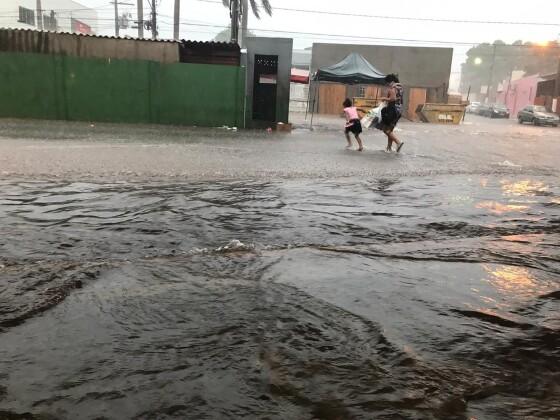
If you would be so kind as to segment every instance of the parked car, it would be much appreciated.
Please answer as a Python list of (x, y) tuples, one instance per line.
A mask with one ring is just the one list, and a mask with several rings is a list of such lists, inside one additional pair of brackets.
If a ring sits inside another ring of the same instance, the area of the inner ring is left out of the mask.
[(505, 105), (501, 104), (493, 104), (490, 106), (489, 115), (487, 115), (491, 118), (504, 118), (508, 119), (510, 116), (510, 112), (508, 108)]
[(466, 111), (467, 113), (476, 114), (478, 113), (478, 109), (480, 108), (481, 104), (480, 102), (472, 102), (467, 106)]
[(560, 124), (560, 117), (553, 113), (548, 112), (544, 106), (534, 105), (530, 105), (519, 111), (518, 116), (518, 120), (520, 124), (527, 122), (533, 123), (535, 125), (550, 125), (556, 127)]
[(488, 116), (488, 111), (489, 113), (490, 106), (486, 104), (480, 104), (476, 112), (477, 115), (484, 116)]

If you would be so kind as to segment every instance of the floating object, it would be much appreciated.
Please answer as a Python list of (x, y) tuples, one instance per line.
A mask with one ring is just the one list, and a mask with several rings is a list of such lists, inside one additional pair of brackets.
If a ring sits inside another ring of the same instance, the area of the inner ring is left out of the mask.
[(292, 130), (292, 124), (290, 123), (286, 123), (278, 122), (276, 126), (276, 131), (281, 132), (291, 132)]

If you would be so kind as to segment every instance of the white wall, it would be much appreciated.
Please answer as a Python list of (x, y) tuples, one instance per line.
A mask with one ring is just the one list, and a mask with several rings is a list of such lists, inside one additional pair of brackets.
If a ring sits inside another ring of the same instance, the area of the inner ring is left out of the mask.
[[(54, 10), (59, 32), (72, 32), (71, 18), (76, 19), (91, 27), (95, 34), (98, 29), (97, 11), (71, 0), (41, 0), (44, 15), (50, 15), (51, 10)], [(0, 0), (0, 27), (10, 28), (33, 29), (38, 29), (37, 22), (36, 0)], [(35, 11), (35, 25), (29, 25), (24, 23), (18, 22), (19, 16), (19, 6)]]
[(308, 93), (309, 85), (296, 83), (291, 83), (290, 88), (290, 112), (305, 112), (307, 107)]

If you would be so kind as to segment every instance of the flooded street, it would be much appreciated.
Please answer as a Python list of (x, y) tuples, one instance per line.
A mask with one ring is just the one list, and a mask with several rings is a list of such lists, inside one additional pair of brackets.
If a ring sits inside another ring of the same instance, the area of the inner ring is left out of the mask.
[(343, 135), (320, 122), (314, 131), (299, 129), (287, 136), (256, 132), (42, 122), (0, 121), (0, 418), (17, 419), (373, 419), (560, 419), (560, 129), (516, 125), (512, 122), (469, 117), (466, 126), (446, 126), (405, 123), (397, 134), (406, 142), (401, 155), (383, 153), (384, 137), (371, 131), (365, 135), (366, 152), (345, 151)]

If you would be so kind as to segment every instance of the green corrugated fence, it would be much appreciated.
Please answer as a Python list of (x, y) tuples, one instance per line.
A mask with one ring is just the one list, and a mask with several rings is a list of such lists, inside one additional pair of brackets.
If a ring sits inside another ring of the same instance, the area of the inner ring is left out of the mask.
[(74, 120), (137, 123), (152, 123), (209, 126), (243, 126), (245, 71), (244, 67), (184, 63), (164, 64), (149, 61), (102, 59), (87, 59), (74, 57), (25, 53), (0, 53), (0, 117)]

